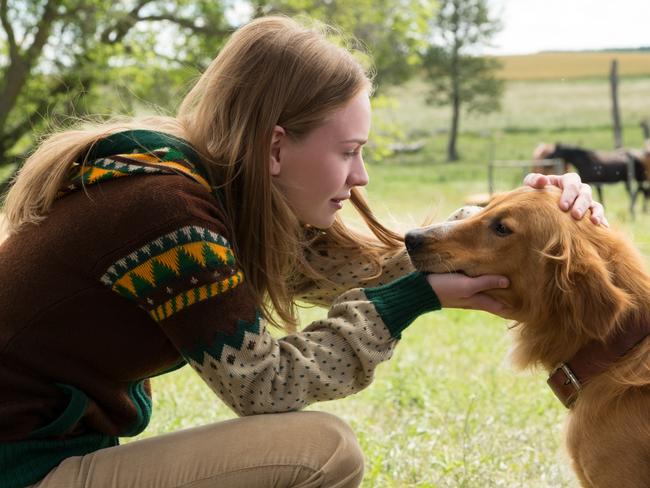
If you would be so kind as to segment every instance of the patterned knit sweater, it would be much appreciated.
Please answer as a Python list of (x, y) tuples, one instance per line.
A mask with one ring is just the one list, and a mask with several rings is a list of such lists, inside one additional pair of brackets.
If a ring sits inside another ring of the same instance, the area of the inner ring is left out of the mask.
[(201, 173), (197, 155), (185, 141), (153, 131), (127, 131), (110, 136), (96, 145), (86, 165), (73, 167), (72, 184), (62, 191), (47, 219), (39, 225), (27, 225), (0, 245), (0, 487), (19, 487), (34, 483), (65, 458), (116, 445), (120, 436), (135, 436), (147, 426), (152, 410), (149, 378), (189, 364), (223, 402), (240, 415), (297, 410), (313, 402), (343, 397), (366, 387), (372, 380), (376, 365), (390, 358), (401, 332), (420, 314), (441, 307), (423, 275), (413, 272), (404, 253), (385, 257), (381, 276), (359, 289), (370, 263), (360, 253), (331, 251), (312, 254), (313, 264), (331, 278), (327, 282), (307, 284), (301, 294), (302, 300), (330, 307), (327, 317), (279, 340), (271, 336), (252, 299), (230, 244), (232, 238), (219, 200)]

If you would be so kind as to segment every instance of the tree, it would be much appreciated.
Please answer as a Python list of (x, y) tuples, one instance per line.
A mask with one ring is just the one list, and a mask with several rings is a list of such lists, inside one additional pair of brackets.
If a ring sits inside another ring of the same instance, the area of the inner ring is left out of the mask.
[(64, 125), (84, 114), (112, 114), (116, 106), (123, 112), (130, 112), (142, 95), (154, 93), (157, 100), (169, 101), (175, 88), (180, 87), (197, 68), (212, 58), (231, 29), (225, 19), (223, 3), (206, 0), (178, 0), (174, 2), (157, 0), (0, 0), (0, 165), (20, 162), (38, 134), (51, 124)]
[(501, 28), (500, 22), (489, 17), (487, 0), (441, 0), (438, 13), (431, 25), (431, 44), (422, 57), (426, 75), (432, 84), (430, 95), (427, 102), (438, 105), (450, 105), (452, 110), (451, 123), (447, 148), (447, 160), (458, 161), (457, 140), (462, 106), (469, 112), (487, 113), (499, 109), (501, 95), (503, 91), (503, 81), (496, 78), (496, 72), (501, 65), (495, 58), (478, 56), (474, 54), (478, 48), (487, 43)]
[[(136, 0), (0, 0), (0, 166), (22, 162), (40, 135), (52, 127), (65, 127), (88, 114), (114, 115), (156, 110), (142, 100), (157, 101), (162, 112), (169, 112), (193, 79), (217, 53), (238, 22), (231, 14), (248, 5), (251, 16), (280, 12), (291, 15), (302, 13), (339, 26), (362, 40), (376, 59), (378, 84), (397, 83), (408, 77), (419, 60), (416, 47), (422, 40), (424, 30), (418, 0), (333, 0), (329, 2), (314, 0)], [(7, 188), (0, 187), (0, 195)]]
[(277, 13), (292, 15), (303, 14), (340, 28), (345, 33), (353, 36), (364, 44), (363, 48), (371, 55), (375, 70), (375, 83), (379, 90), (388, 85), (399, 84), (413, 75), (420, 64), (418, 53), (422, 47), (426, 26), (423, 20), (427, 14), (426, 3), (419, 0), (332, 0), (328, 1), (318, 0), (259, 0), (253, 1), (255, 16)]

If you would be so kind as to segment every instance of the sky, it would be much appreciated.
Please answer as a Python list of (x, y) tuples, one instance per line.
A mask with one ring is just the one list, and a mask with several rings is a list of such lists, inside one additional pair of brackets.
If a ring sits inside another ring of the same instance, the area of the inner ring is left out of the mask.
[(525, 54), (548, 50), (575, 50), (650, 46), (650, 0), (489, 0), (494, 15), (499, 13), (504, 29), (494, 37), (494, 47), (485, 50), (492, 54)]

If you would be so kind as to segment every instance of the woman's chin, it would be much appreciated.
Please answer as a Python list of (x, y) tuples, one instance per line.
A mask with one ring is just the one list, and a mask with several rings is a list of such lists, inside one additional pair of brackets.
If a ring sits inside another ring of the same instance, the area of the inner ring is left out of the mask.
[(318, 229), (322, 230), (326, 230), (330, 228), (334, 224), (335, 220), (335, 215), (330, 216), (332, 217), (326, 218), (319, 218), (305, 219), (301, 219), (301, 223), (303, 226), (307, 226)]

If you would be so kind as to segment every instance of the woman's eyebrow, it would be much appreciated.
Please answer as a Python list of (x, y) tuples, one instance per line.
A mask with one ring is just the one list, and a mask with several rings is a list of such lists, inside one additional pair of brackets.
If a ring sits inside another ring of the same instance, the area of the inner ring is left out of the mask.
[(342, 143), (357, 143), (361, 145), (363, 145), (367, 143), (367, 140), (365, 139), (346, 139), (348, 140), (339, 141)]

